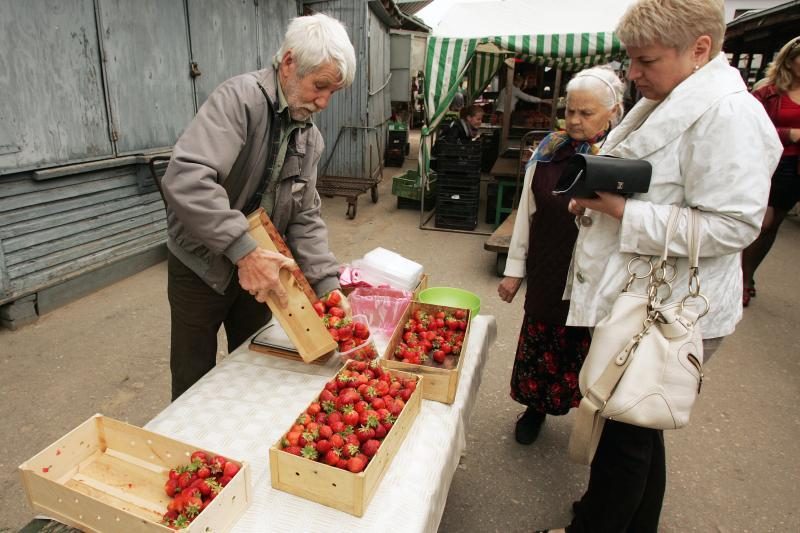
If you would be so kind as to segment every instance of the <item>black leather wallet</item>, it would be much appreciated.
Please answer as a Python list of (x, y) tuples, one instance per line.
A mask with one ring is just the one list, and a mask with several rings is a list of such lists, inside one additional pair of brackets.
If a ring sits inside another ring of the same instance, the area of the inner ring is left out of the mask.
[(581, 198), (597, 198), (596, 191), (609, 192), (629, 196), (635, 193), (644, 193), (648, 191), (652, 172), (651, 164), (647, 161), (585, 154), (575, 154), (568, 160), (567, 164), (552, 193), (556, 195), (565, 195)]

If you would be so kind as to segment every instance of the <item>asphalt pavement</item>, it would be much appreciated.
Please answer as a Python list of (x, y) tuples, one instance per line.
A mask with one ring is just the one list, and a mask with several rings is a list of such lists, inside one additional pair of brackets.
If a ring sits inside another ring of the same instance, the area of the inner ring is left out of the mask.
[[(663, 532), (800, 532), (800, 499), (796, 491), (800, 481), (800, 415), (793, 410), (800, 391), (800, 275), (800, 219), (791, 217), (783, 224), (775, 246), (757, 275), (758, 292), (733, 336), (728, 337), (705, 370), (706, 380), (689, 428), (666, 432), (669, 482), (660, 526)], [(331, 247), (341, 262), (349, 261), (380, 245), (423, 264), (433, 286), (455, 286), (472, 290), (482, 297), (481, 313), (497, 317), (498, 337), (490, 353), (468, 431), (466, 453), (453, 479), (440, 529), (442, 533), (473, 532), (528, 532), (539, 528), (564, 526), (570, 520), (570, 503), (581, 495), (589, 469), (569, 462), (565, 450), (573, 417), (548, 418), (537, 443), (526, 447), (514, 442), (514, 421), (523, 408), (508, 397), (508, 385), (522, 313), (523, 287), (514, 303), (504, 304), (496, 295), (495, 255), (482, 249), (486, 236), (419, 230), (420, 212), (397, 209), (391, 190), (391, 177), (400, 169), (386, 168), (376, 204), (363, 194), (354, 220), (345, 219), (346, 204), (343, 198), (323, 198), (323, 215), (329, 226)], [(162, 263), (41, 317), (38, 321), (17, 331), (0, 330), (0, 406), (4, 430), (0, 435), (0, 533), (17, 530), (32, 518), (16, 469), (18, 465), (97, 412), (143, 426), (169, 403), (169, 318), (166, 294), (166, 263)]]

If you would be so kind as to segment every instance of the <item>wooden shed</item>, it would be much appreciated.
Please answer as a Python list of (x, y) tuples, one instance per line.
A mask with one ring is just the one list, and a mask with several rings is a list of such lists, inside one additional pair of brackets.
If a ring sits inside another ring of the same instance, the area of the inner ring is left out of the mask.
[(166, 238), (164, 208), (149, 175), (148, 162), (153, 155), (167, 152), (213, 88), (231, 76), (269, 65), (281, 41), (289, 19), (299, 14), (300, 2), (291, 0), (62, 0), (58, 2), (30, 2), (23, 0), (0, 0), (0, 75), (4, 89), (0, 105), (0, 324), (13, 328), (35, 319), (38, 315), (164, 259)]

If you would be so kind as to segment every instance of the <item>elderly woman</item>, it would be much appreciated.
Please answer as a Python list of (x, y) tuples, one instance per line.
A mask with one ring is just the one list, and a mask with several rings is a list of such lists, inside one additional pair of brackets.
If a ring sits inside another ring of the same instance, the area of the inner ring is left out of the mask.
[(566, 131), (550, 134), (540, 143), (527, 169), (506, 265), (505, 276), (497, 289), (502, 300), (512, 302), (524, 278), (528, 278), (525, 300), (525, 314), (521, 328), (511, 382), (511, 398), (527, 407), (516, 422), (515, 437), (520, 444), (531, 444), (537, 437), (546, 415), (563, 415), (580, 402), (580, 393), (577, 386), (578, 373), (589, 346), (589, 329), (582, 327), (565, 327), (569, 304), (562, 300), (570, 258), (578, 231), (572, 216), (567, 211), (567, 198), (551, 194), (569, 158), (576, 153), (597, 153), (611, 126), (619, 122), (622, 112), (623, 85), (611, 69), (596, 67), (578, 73), (567, 85), (566, 112)]
[[(710, 310), (700, 321), (707, 359), (723, 337), (732, 333), (742, 314), (740, 252), (757, 237), (766, 208), (770, 178), (783, 148), (762, 106), (748, 92), (737, 70), (729, 66), (721, 48), (725, 27), (722, 1), (716, 0), (641, 0), (631, 5), (617, 27), (617, 34), (626, 47), (630, 62), (629, 76), (643, 96), (603, 145), (602, 153), (651, 162), (653, 170), (649, 192), (629, 198), (601, 193), (597, 199), (572, 199), (569, 210), (588, 222), (579, 231), (565, 294), (571, 300), (567, 325), (592, 327), (608, 313), (627, 280), (626, 266), (632, 257), (659, 255), (663, 247), (671, 204), (691, 208), (699, 214), (701, 239), (699, 268), (703, 292), (710, 300)], [(573, 506), (575, 515), (566, 532), (656, 532), (666, 484), (665, 450), (662, 431), (607, 420), (591, 468), (588, 487), (581, 500)], [(669, 256), (678, 257), (671, 301), (679, 301), (688, 294), (687, 239), (687, 209), (683, 210), (675, 238), (670, 243)]]
[(742, 258), (743, 282), (743, 305), (748, 306), (751, 297), (756, 295), (754, 276), (756, 270), (771, 248), (780, 226), (789, 210), (800, 200), (800, 134), (800, 35), (784, 45), (768, 69), (764, 84), (752, 93), (763, 104), (779, 135), (784, 147), (781, 159), (772, 179), (767, 211), (762, 226), (761, 233), (754, 243), (744, 250)]

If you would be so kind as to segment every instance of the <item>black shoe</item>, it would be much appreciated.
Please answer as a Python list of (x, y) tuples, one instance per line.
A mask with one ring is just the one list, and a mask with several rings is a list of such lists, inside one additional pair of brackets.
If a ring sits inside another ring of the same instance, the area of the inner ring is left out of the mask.
[(545, 419), (546, 415), (533, 410), (530, 407), (520, 415), (516, 423), (515, 432), (515, 438), (518, 443), (526, 445), (532, 444), (538, 437), (541, 427)]

